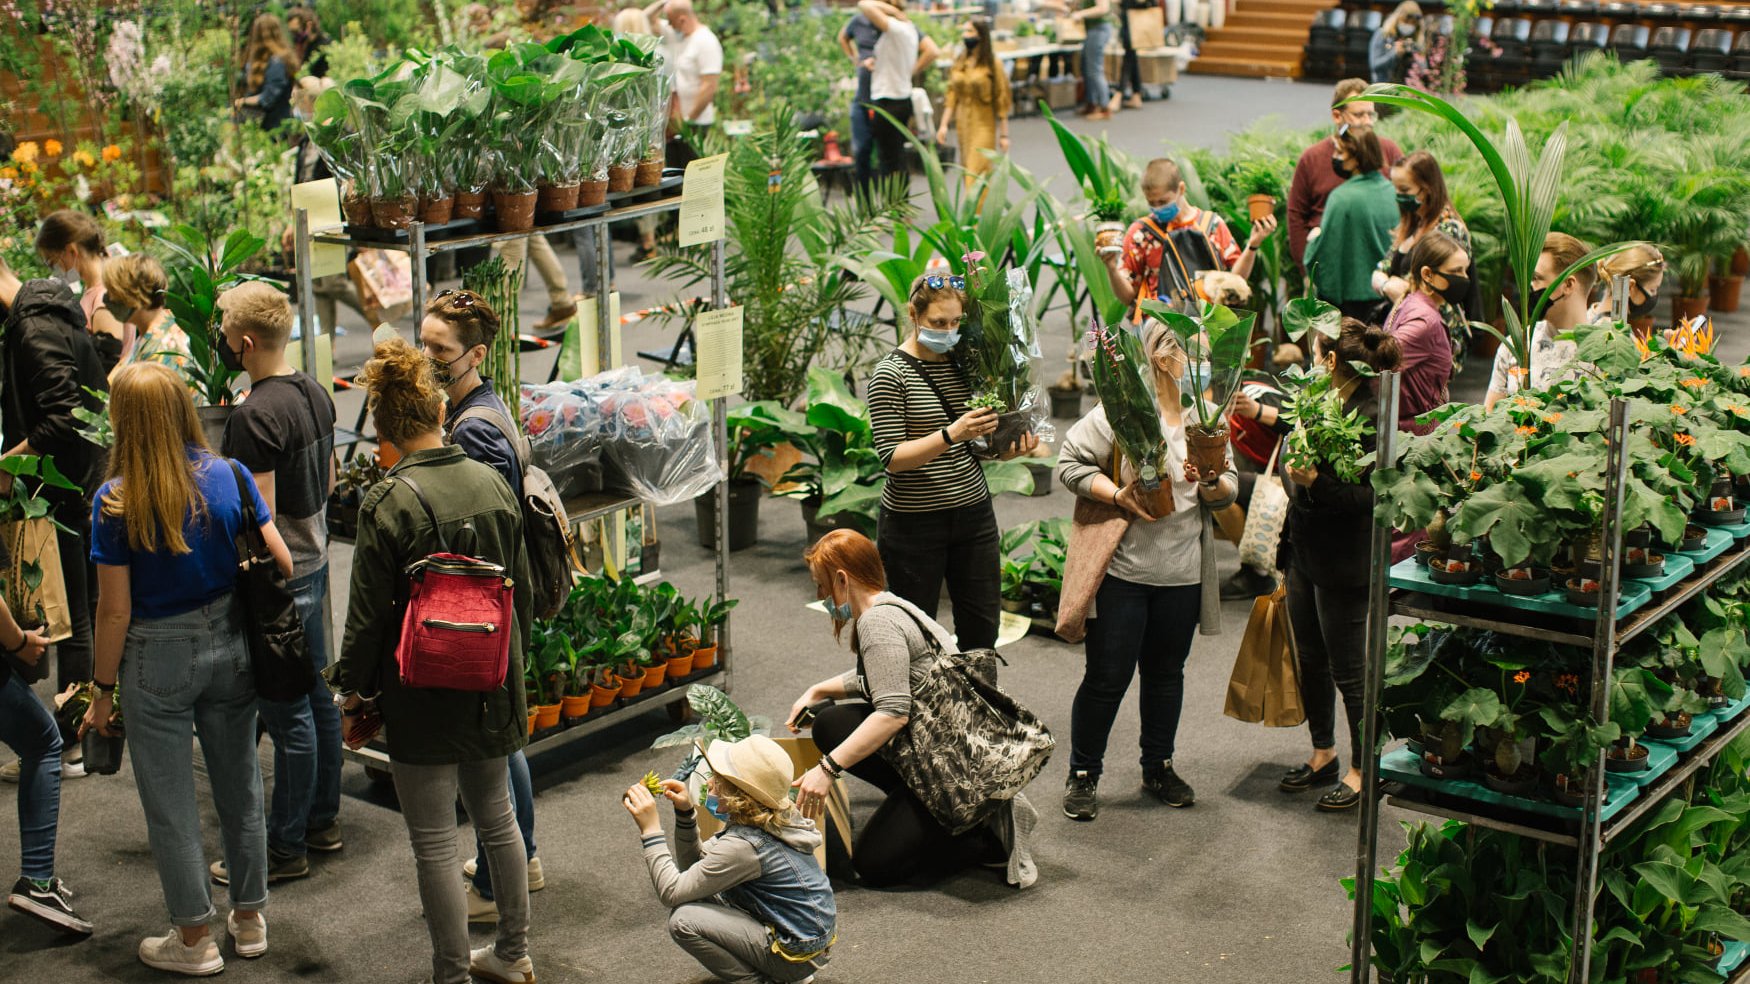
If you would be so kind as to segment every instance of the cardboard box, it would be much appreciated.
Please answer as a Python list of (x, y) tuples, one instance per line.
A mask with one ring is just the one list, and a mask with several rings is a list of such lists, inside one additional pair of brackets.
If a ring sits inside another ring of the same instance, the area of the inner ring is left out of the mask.
[(1047, 105), (1054, 111), (1072, 108), (1077, 104), (1079, 81), (1071, 76), (1061, 76), (1044, 81)]
[[(827, 810), (825, 815), (816, 821), (825, 836), (813, 854), (824, 872), (827, 867), (827, 841), (834, 838), (841, 843), (845, 857), (849, 858), (853, 841), (849, 800), (845, 782), (841, 781), (835, 784), (826, 801)], [(793, 764), (793, 779), (799, 777), (820, 762), (820, 751), (811, 738), (783, 736), (773, 738), (789, 755)], [(701, 807), (694, 812), (701, 844), (721, 831), (724, 825)], [(703, 793), (695, 787), (695, 801), (702, 802)]]
[(1174, 55), (1163, 52), (1139, 52), (1139, 62), (1140, 78), (1143, 84), (1158, 85), (1171, 84), (1177, 80), (1177, 61)]
[(1086, 30), (1084, 21), (1067, 17), (1058, 17), (1055, 23), (1055, 36), (1058, 43), (1065, 44), (1079, 43), (1086, 40)]

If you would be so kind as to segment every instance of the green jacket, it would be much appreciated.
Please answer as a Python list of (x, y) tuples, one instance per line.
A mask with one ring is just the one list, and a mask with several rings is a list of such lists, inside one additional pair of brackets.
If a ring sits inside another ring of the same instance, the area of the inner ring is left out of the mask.
[[(459, 447), (450, 446), (410, 453), (366, 494), (360, 506), (347, 620), (334, 683), (343, 691), (378, 695), (391, 760), (416, 765), (458, 764), (507, 756), (527, 743), (527, 712), (523, 682), (523, 659), (532, 623), (529, 570), (520, 511), (502, 477), (489, 466), (469, 459)], [(400, 683), (394, 657), (408, 594), (407, 565), (441, 550), (439, 540), (416, 495), (396, 478), (406, 473), (417, 480), (452, 550), (505, 566), (515, 581), (514, 612), (506, 686), (490, 693), (405, 688)]]
[(1304, 266), (1312, 273), (1319, 298), (1335, 304), (1380, 299), (1371, 286), (1371, 274), (1392, 247), (1392, 231), (1400, 219), (1393, 186), (1381, 173), (1373, 172), (1349, 178), (1329, 194), (1317, 236), (1310, 240), (1304, 256)]

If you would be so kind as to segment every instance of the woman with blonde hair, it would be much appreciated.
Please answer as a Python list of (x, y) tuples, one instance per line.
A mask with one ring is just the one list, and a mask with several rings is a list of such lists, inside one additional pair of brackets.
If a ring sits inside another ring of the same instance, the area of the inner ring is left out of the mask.
[(1641, 243), (1597, 263), (1598, 279), (1604, 288), (1604, 297), (1588, 310), (1588, 320), (1596, 322), (1611, 315), (1611, 286), (1617, 276), (1629, 277), (1629, 320), (1643, 336), (1651, 330), (1654, 312), (1666, 269), (1666, 260), (1657, 248), (1647, 243)]
[(1419, 32), (1422, 26), (1422, 12), (1415, 0), (1404, 0), (1390, 14), (1372, 36), (1369, 48), (1370, 81), (1374, 83), (1402, 81), (1409, 56), (1421, 47)]
[(235, 592), (239, 559), (235, 544), (249, 523), (258, 526), (281, 572), (291, 574), (291, 558), (248, 469), (214, 454), (206, 445), (189, 391), (172, 369), (151, 362), (123, 366), (112, 381), (109, 409), (115, 439), (110, 458), (110, 480), (99, 489), (93, 511), (92, 556), (98, 581), (94, 694), (84, 725), (109, 735), (116, 686), (125, 679), (127, 745), (172, 928), (168, 934), (143, 940), (137, 953), (147, 966), (196, 977), (220, 972), (225, 964), (208, 925), (214, 914), (203, 844), (191, 746), (198, 738), (220, 823), (226, 864), (231, 874), (227, 926), (238, 957), (257, 958), (268, 950), (263, 908), (267, 900), (267, 847), (260, 772), (256, 755), (257, 698), (243, 619)]
[(263, 13), (253, 20), (241, 56), (241, 64), (238, 81), (241, 90), (250, 94), (233, 101), (234, 109), (259, 111), (261, 128), (272, 133), (291, 117), (291, 92), (297, 57), (281, 21), (275, 15)]
[(177, 325), (167, 306), (168, 281), (163, 266), (154, 258), (140, 253), (106, 260), (102, 266), (105, 289), (104, 308), (108, 314), (137, 334), (133, 356), (136, 360), (159, 362), (179, 371), (185, 371), (192, 361), (188, 336)]
[[(353, 735), (368, 704), (380, 710), (397, 794), (416, 862), (420, 894), (432, 947), (433, 984), (468, 984), (470, 975), (501, 984), (532, 984), (535, 974), (528, 952), (529, 907), (526, 856), (511, 806), (507, 760), (527, 742), (527, 716), (523, 687), (523, 658), (533, 617), (520, 506), (503, 478), (490, 466), (469, 458), (461, 448), (443, 442), (444, 394), (427, 356), (393, 333), (376, 348), (360, 377), (378, 434), (405, 455), (364, 498), (360, 506), (347, 621), (340, 657), (330, 676), (343, 712), (342, 734)], [(515, 593), (504, 685), (488, 692), (406, 686), (395, 669), (401, 611), (408, 598), (407, 566), (437, 552), (454, 552), (498, 565), (513, 579)], [(490, 877), (498, 914), (496, 944), (469, 951), (468, 902), (460, 879), (454, 806), (459, 794), (490, 859)]]

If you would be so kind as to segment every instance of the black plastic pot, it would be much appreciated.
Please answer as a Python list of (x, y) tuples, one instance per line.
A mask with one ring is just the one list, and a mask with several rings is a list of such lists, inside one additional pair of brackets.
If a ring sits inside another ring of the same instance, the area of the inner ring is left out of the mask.
[(1574, 808), (1580, 808), (1584, 806), (1587, 798), (1586, 786), (1583, 778), (1578, 780), (1570, 780), (1565, 789), (1560, 781), (1569, 777), (1564, 776), (1555, 777), (1552, 781), (1550, 792), (1551, 799), (1559, 805)]
[(104, 736), (95, 729), (87, 731), (81, 741), (84, 769), (89, 774), (112, 775), (118, 772), (121, 766), (124, 753), (125, 736), (119, 732), (113, 736)]
[(1733, 509), (1717, 511), (1710, 509), (1700, 509), (1692, 516), (1700, 523), (1704, 525), (1721, 526), (1736, 525), (1743, 522), (1746, 514), (1745, 507), (1740, 506)]
[(204, 437), (210, 447), (216, 454), (222, 446), (224, 434), (228, 420), (235, 407), (228, 405), (220, 406), (204, 406), (196, 409)]
[(1625, 532), (1623, 541), (1624, 547), (1650, 547), (1652, 543), (1653, 531), (1651, 525), (1643, 525), (1633, 530)]
[(1696, 552), (1702, 550), (1706, 543), (1706, 530), (1696, 525), (1686, 525), (1683, 537), (1677, 548), (1680, 552)]
[(1513, 777), (1502, 777), (1492, 768), (1485, 768), (1483, 776), (1484, 785), (1495, 791), (1506, 794), (1523, 796), (1532, 792), (1537, 786), (1539, 774), (1535, 767), (1522, 767)]
[(1595, 591), (1588, 592), (1580, 590), (1580, 579), (1569, 579), (1563, 587), (1568, 601), (1577, 606), (1597, 608), (1601, 603), (1602, 591)]
[(1455, 572), (1444, 570), (1438, 564), (1442, 562), (1437, 559), (1429, 564), (1429, 576), (1435, 583), (1450, 585), (1468, 585), (1477, 583), (1481, 577), (1481, 571), (1474, 565), (1467, 562), (1467, 566), (1464, 570)]
[(851, 515), (840, 513), (827, 516), (819, 516), (820, 500), (806, 499), (801, 501), (801, 510), (806, 530), (807, 542), (811, 545), (832, 530), (840, 528), (858, 529)]
[[(758, 540), (759, 505), (765, 494), (764, 487), (756, 480), (731, 480), (728, 484), (728, 545), (732, 552), (753, 546)], [(714, 517), (717, 489), (713, 489), (695, 498), (695, 509), (700, 545), (708, 551), (716, 548)]]
[(1035, 497), (1048, 496), (1052, 490), (1054, 469), (1048, 465), (1030, 460), (1026, 462), (1026, 466), (1033, 477), (1034, 485), (1031, 495)]
[(1026, 615), (1030, 613), (1034, 605), (1033, 601), (1029, 599), (1018, 599), (1002, 598), (1001, 607), (1003, 611), (1013, 614)]
[(1473, 758), (1467, 753), (1461, 753), (1459, 757), (1450, 762), (1443, 761), (1436, 755), (1425, 751), (1421, 758), (1419, 769), (1422, 774), (1431, 778), (1443, 780), (1461, 779), (1469, 777), (1473, 770)]
[(1656, 578), (1664, 574), (1665, 560), (1662, 554), (1652, 554), (1647, 562), (1634, 564), (1624, 563), (1622, 567), (1622, 577), (1643, 579), (1648, 578)]
[(1048, 389), (1052, 417), (1069, 420), (1079, 419), (1082, 414), (1083, 390), (1078, 387), (1072, 390)]
[(1684, 715), (1679, 718), (1682, 724), (1666, 719), (1656, 719), (1648, 724), (1646, 731), (1647, 736), (1664, 740), (1674, 740), (1687, 737), (1692, 733), (1693, 720), (1683, 720), (1688, 715)]
[(1621, 747), (1612, 750), (1606, 756), (1606, 765), (1607, 771), (1617, 773), (1629, 773), (1645, 771), (1650, 768), (1650, 754), (1645, 746), (1636, 745), (1631, 748), (1634, 753), (1638, 751), (1639, 755), (1632, 757), (1617, 757), (1613, 752), (1618, 751), (1628, 752), (1632, 750)]
[(982, 443), (974, 445), (974, 451), (979, 457), (996, 458), (1008, 452), (1029, 432), (1030, 422), (1028, 413), (1024, 411), (1010, 411), (998, 415), (996, 428)]
[(1510, 579), (1504, 576), (1506, 571), (1495, 572), (1494, 584), (1502, 593), (1519, 596), (1533, 596), (1550, 592), (1552, 583), (1549, 572), (1541, 569), (1530, 568), (1530, 579)]

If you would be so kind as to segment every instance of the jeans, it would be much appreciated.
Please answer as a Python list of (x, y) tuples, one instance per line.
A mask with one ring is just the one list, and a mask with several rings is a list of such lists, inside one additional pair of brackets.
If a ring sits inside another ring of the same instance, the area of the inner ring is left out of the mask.
[[(267, 827), (269, 848), (278, 856), (306, 856), (308, 830), (321, 830), (335, 823), (340, 804), (341, 726), (339, 709), (333, 704), (327, 683), (318, 675), (309, 694), (288, 702), (260, 701), (259, 711), (274, 742), (274, 781)], [(328, 666), (324, 601), (328, 591), (328, 568), (324, 567), (288, 583), (301, 619), (313, 666), (319, 674)]]
[(1146, 769), (1172, 759), (1184, 692), (1184, 670), (1200, 615), (1201, 585), (1165, 587), (1142, 585), (1107, 575), (1096, 593), (1094, 618), (1088, 621), (1085, 674), (1072, 703), (1070, 769), (1099, 778), (1111, 728), (1133, 676), (1140, 672), (1141, 762)]
[[(905, 173), (904, 150), (906, 143), (905, 127), (909, 125), (912, 114), (912, 104), (909, 98), (872, 100), (871, 105), (889, 116), (876, 113), (871, 121), (871, 132), (874, 145), (879, 154), (879, 168), (872, 170), (871, 179), (878, 179)], [(859, 168), (859, 187), (866, 188), (868, 183)]]
[[(536, 856), (534, 833), (535, 818), (532, 782), (526, 756), (521, 749), (508, 757), (509, 787), (513, 810), (521, 835), (527, 862)], [(494, 900), (488, 854), (485, 843), (477, 831), (476, 872), (472, 881), (478, 893), (487, 900)]]
[(1112, 97), (1105, 74), (1104, 51), (1112, 35), (1112, 24), (1108, 21), (1086, 24), (1086, 36), (1082, 51), (1082, 68), (1084, 83), (1084, 102), (1090, 109), (1104, 109)]
[(873, 157), (874, 153), (873, 126), (868, 108), (867, 89), (865, 84), (863, 91), (853, 103), (850, 114), (851, 143), (855, 180), (860, 188), (873, 178)]
[(188, 613), (157, 619), (134, 619), (128, 628), (120, 676), (125, 705), (127, 745), (148, 829), (150, 846), (174, 926), (202, 926), (214, 917), (193, 768), (191, 735), (199, 739), (221, 828), (224, 859), (230, 875), (230, 897), (233, 909), (260, 910), (267, 901), (267, 853), (260, 774), (256, 751), (257, 699), (243, 625), (243, 611), (230, 595)]
[(55, 645), (56, 658), (57, 692), (64, 692), (70, 684), (91, 680), (93, 667), (92, 584), (92, 569), (89, 559), (91, 540), (91, 505), (88, 498), (62, 490), (45, 489), (42, 494), (51, 500), (54, 518), (69, 529), (56, 529), (56, 536), (70, 619), (72, 636)]
[[(848, 772), (880, 789), (887, 796), (857, 834), (852, 853), (852, 864), (865, 886), (884, 887), (940, 877), (973, 863), (1004, 857), (994, 836), (983, 825), (956, 837), (940, 824), (907, 785), (900, 773), (877, 753), (847, 767)], [(827, 753), (841, 745), (873, 711), (872, 705), (862, 701), (848, 701), (829, 706), (816, 717), (811, 734), (819, 749)]]
[(461, 882), (456, 877), (458, 859), (454, 805), (458, 795), (496, 861), (492, 868), (499, 913), (495, 951), (500, 958), (514, 962), (526, 955), (529, 908), (526, 865), (521, 864), (520, 844), (509, 800), (505, 758), (447, 765), (415, 765), (392, 761), (391, 771), (417, 866), (419, 891), (433, 950), (433, 984), (469, 984), (470, 941), (467, 920), (467, 904)]
[(994, 647), (998, 633), (1000, 613), (1000, 535), (990, 500), (972, 505), (930, 512), (896, 512), (883, 508), (879, 515), (877, 545), (887, 576), (889, 589), (935, 619), (944, 580), (952, 602), (957, 643), (962, 650)]
[(20, 774), (17, 801), (22, 859), (20, 872), (26, 877), (41, 880), (53, 878), (62, 774), (60, 755), (62, 743), (59, 729), (51, 715), (18, 674), (12, 672), (0, 686), (0, 740), (19, 756)]
[(1286, 599), (1299, 662), (1299, 684), (1314, 748), (1335, 749), (1335, 697), (1340, 692), (1350, 725), (1351, 767), (1358, 767), (1361, 760), (1361, 727), (1364, 716), (1364, 645), (1368, 598), (1363, 587), (1327, 587), (1314, 584), (1300, 564), (1289, 565)]
[(694, 902), (677, 907), (671, 914), (668, 925), (671, 938), (714, 977), (728, 984), (792, 984), (810, 976), (827, 964), (829, 957), (824, 953), (809, 961), (793, 962), (773, 952), (771, 939), (766, 926), (741, 909), (709, 902)]

